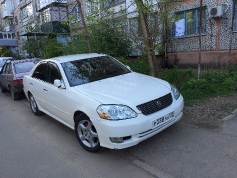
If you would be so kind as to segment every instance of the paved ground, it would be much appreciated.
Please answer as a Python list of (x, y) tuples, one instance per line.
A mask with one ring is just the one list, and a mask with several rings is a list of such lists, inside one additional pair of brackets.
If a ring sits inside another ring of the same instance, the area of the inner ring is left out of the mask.
[(136, 146), (122, 150), (110, 150), (106, 149), (99, 153), (95, 154), (87, 152), (81, 148), (76, 139), (72, 130), (66, 127), (49, 117), (45, 115), (37, 117), (32, 114), (26, 100), (16, 101), (12, 100), (9, 93), (5, 94), (0, 94), (0, 178), (31, 177), (83, 177), (134, 177), (138, 178), (149, 177), (183, 177), (191, 178), (220, 177), (236, 178), (237, 172), (237, 117), (226, 120), (219, 128), (213, 129), (202, 129), (181, 122), (176, 124), (159, 134), (143, 142)]

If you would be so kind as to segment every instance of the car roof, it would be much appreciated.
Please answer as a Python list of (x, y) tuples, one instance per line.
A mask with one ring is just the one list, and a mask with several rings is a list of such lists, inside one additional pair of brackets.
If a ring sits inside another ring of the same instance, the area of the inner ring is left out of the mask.
[(30, 58), (32, 59), (28, 59), (14, 60), (10, 62), (16, 64), (17, 63), (21, 63), (33, 61), (38, 61), (39, 63), (40, 59), (38, 58)]
[(103, 56), (107, 56), (104, 54), (92, 53), (89, 53), (85, 54), (78, 54), (68, 55), (56, 57), (44, 60), (45, 61), (55, 60), (61, 63), (67, 62), (69, 61), (80, 60), (90, 58)]
[(13, 57), (0, 57), (0, 60), (4, 60), (13, 59)]

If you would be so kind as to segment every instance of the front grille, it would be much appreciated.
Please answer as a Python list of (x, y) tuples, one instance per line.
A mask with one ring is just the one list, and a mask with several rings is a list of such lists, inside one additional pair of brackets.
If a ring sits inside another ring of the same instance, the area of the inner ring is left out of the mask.
[(137, 108), (143, 113), (141, 114), (148, 115), (154, 113), (163, 109), (167, 107), (172, 104), (172, 97), (171, 93), (168, 94), (163, 96), (159, 98), (137, 106)]

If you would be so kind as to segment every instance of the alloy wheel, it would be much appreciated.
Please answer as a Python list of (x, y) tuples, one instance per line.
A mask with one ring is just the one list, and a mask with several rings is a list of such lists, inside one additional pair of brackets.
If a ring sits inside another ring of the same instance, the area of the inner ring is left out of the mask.
[(98, 133), (97, 135), (96, 130), (92, 123), (88, 120), (83, 120), (79, 122), (77, 130), (79, 138), (84, 145), (90, 148), (94, 148), (99, 144)]

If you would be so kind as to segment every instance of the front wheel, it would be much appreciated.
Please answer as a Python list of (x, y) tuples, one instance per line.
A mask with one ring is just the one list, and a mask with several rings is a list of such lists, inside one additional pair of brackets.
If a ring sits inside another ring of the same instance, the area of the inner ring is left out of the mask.
[(100, 144), (97, 132), (93, 124), (87, 116), (83, 114), (80, 115), (76, 117), (75, 126), (75, 133), (77, 138), (79, 142), (83, 148), (90, 152), (97, 152), (101, 150), (102, 148), (100, 145)]
[(29, 97), (30, 106), (33, 113), (38, 116), (41, 115), (42, 115), (42, 113), (38, 108), (37, 104), (33, 96), (33, 95), (30, 94)]

